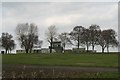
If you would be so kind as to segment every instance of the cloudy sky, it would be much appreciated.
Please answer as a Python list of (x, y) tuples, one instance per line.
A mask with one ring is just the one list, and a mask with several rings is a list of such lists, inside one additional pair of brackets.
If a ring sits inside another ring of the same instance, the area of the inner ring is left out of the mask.
[[(3, 2), (2, 5), (2, 32), (7, 32), (13, 35), (16, 40), (15, 29), (18, 23), (27, 23), (25, 22), (31, 23), (35, 23), (38, 27), (39, 32), (39, 36), (41, 40), (44, 40), (43, 46), (41, 47), (49, 47), (46, 45), (48, 45), (47, 41), (45, 39), (45, 33), (50, 25), (56, 25), (57, 31), (59, 33), (64, 32), (68, 32), (72, 31), (73, 27), (77, 26), (78, 25), (88, 28), (91, 24), (96, 24), (100, 25), (101, 29), (114, 29), (117, 33), (118, 31), (118, 3), (116, 2)], [(111, 51), (117, 51), (117, 48), (111, 48)], [(100, 47), (95, 48), (99, 51), (101, 51)], [(16, 47), (19, 48), (19, 46)], [(0, 14), (1, 16), (1, 12)]]

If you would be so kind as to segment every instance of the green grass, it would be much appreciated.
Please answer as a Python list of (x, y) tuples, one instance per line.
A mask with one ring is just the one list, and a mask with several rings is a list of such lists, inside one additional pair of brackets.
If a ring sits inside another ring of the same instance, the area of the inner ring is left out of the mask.
[(23, 54), (9, 55), (11, 54), (7, 55), (2, 55), (2, 64), (23, 64), (38, 65), (56, 66), (82, 66), (97, 67), (118, 67), (118, 54), (91, 54), (93, 53), (89, 54), (71, 54), (65, 53), (67, 54), (63, 54), (57, 53), (59, 54)]

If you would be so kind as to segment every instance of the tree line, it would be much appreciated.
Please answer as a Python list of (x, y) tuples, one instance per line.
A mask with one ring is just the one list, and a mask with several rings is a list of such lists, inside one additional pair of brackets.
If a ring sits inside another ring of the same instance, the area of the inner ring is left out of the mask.
[[(111, 29), (101, 30), (99, 25), (93, 24), (86, 28), (82, 26), (75, 26), (71, 32), (64, 32), (59, 34), (57, 33), (57, 29), (55, 25), (51, 25), (50, 28), (49, 26), (47, 32), (45, 32), (46, 40), (49, 42), (50, 46), (50, 53), (52, 53), (53, 42), (56, 41), (61, 41), (63, 49), (64, 51), (66, 47), (66, 45), (73, 45), (77, 47), (79, 50), (80, 46), (86, 46), (86, 51), (89, 52), (89, 47), (92, 46), (92, 51), (96, 50), (95, 49), (96, 44), (97, 45), (101, 46), (101, 49), (104, 54), (104, 51), (106, 48), (108, 53), (109, 51), (109, 47), (117, 47), (119, 43), (116, 37), (117, 37), (115, 30)], [(17, 40), (19, 41), (21, 48), (25, 49), (26, 53), (31, 53), (34, 46), (35, 45), (39, 45), (41, 48), (41, 46), (43, 42), (42, 40), (39, 40), (39, 34), (38, 36), (39, 31), (38, 30), (38, 26), (33, 23), (19, 23), (16, 27), (15, 32), (17, 36)], [(11, 34), (3, 32), (1, 37), (0, 40), (0, 46), (5, 49), (6, 53), (8, 53), (15, 48), (16, 45), (14, 40), (12, 38), (14, 37)]]

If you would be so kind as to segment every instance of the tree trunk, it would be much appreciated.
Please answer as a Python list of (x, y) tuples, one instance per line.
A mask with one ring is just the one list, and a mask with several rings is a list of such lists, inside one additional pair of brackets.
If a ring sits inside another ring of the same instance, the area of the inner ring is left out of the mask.
[(8, 52), (7, 48), (5, 53), (7, 54), (7, 50)]
[(78, 43), (78, 50), (79, 48), (79, 41)]
[(78, 50), (80, 45), (79, 33), (78, 36), (78, 40), (77, 38), (78, 45), (77, 43)]
[(89, 45), (87, 43), (87, 53), (89, 49)]
[(79, 48), (80, 44), (79, 37), (79, 33), (78, 35), (78, 50)]
[(52, 53), (52, 49), (53, 43), (53, 38), (51, 36), (50, 48), (50, 53)]
[(52, 53), (52, 41), (50, 44), (50, 53)]
[(30, 52), (29, 51), (29, 49), (26, 49), (26, 53)]
[(52, 53), (52, 48), (50, 46), (50, 53)]
[(94, 45), (92, 45), (92, 51), (94, 51)]
[(102, 53), (104, 53), (104, 47), (102, 47)]

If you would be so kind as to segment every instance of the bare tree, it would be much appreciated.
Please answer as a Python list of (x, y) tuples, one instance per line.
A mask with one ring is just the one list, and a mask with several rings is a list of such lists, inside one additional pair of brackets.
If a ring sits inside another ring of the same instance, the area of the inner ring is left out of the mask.
[(50, 53), (52, 53), (53, 46), (53, 42), (56, 38), (57, 33), (56, 30), (57, 30), (55, 26), (56, 25), (52, 25), (47, 29), (49, 30), (45, 33), (46, 35), (48, 43), (49, 41), (50, 47)]
[(18, 40), (20, 43), (22, 48), (25, 48), (26, 53), (31, 53), (32, 49), (34, 44), (37, 44), (38, 40), (39, 42), (38, 35), (38, 29), (36, 25), (32, 23), (31, 24), (25, 23), (20, 23), (22, 24), (18, 24), (16, 28), (16, 32)]
[(12, 40), (13, 36), (11, 34), (7, 33), (2, 33), (1, 39), (2, 41), (2, 45), (1, 46), (5, 49), (6, 53), (8, 52), (9, 54), (9, 50), (11, 53), (11, 49), (12, 51), (15, 47), (15, 43), (13, 39)]
[[(77, 46), (78, 50), (79, 49), (81, 41), (82, 36), (84, 29), (85, 28), (81, 26), (77, 26), (75, 27), (74, 27), (72, 32), (70, 33), (71, 37), (71, 38), (75, 43), (72, 44)], [(78, 45), (76, 45), (76, 44), (77, 44)]]
[(68, 45), (72, 44), (71, 39), (70, 41), (69, 33), (65, 32), (63, 34), (62, 32), (59, 36), (60, 41), (62, 42), (63, 50), (65, 50), (66, 45)]

